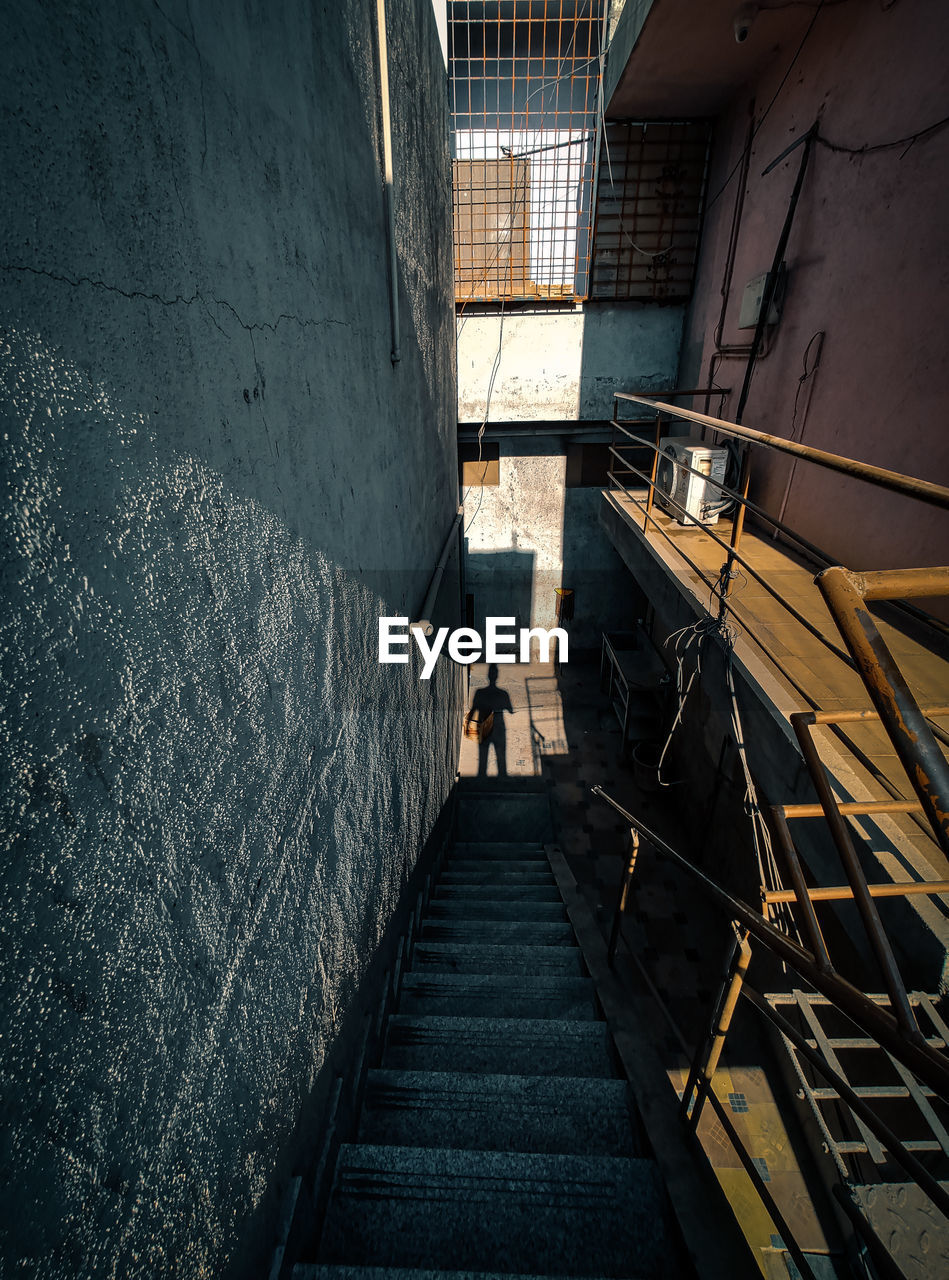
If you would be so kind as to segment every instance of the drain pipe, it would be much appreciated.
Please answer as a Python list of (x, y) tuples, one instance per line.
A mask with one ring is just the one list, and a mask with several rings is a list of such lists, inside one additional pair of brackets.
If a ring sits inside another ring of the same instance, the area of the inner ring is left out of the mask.
[(386, 15), (385, 0), (377, 0), (377, 40), (380, 74), (380, 87), (382, 119), (385, 195), (387, 218), (389, 260), (389, 286), (392, 348), (391, 360), (394, 365), (401, 360), (398, 285), (398, 269), (395, 234), (395, 217), (392, 138), (387, 50)]

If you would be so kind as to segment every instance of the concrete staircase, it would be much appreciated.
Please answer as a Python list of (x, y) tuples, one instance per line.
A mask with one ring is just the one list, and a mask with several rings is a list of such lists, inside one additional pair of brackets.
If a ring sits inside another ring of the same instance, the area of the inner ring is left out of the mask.
[(367, 1072), (355, 1141), (340, 1148), (315, 1261), (293, 1267), (293, 1280), (418, 1280), (476, 1273), (480, 1276), (621, 1277), (650, 1280), (682, 1273), (669, 1263), (664, 1192), (654, 1162), (640, 1153), (629, 1094), (543, 846), (540, 842), (495, 842), (455, 844), (439, 869), (408, 940), (407, 961), (384, 1030), (379, 1066)]

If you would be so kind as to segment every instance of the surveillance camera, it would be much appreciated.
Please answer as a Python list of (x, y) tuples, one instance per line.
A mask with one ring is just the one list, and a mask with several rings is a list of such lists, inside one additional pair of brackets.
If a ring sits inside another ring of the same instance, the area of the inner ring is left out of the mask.
[(737, 43), (744, 43), (747, 39), (753, 22), (758, 12), (758, 5), (748, 4), (742, 6), (735, 14), (733, 22), (734, 37)]

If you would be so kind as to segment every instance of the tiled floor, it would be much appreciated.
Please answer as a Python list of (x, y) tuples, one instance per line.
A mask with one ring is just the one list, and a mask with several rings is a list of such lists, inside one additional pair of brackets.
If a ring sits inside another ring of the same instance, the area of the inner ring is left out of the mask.
[[(559, 843), (605, 934), (609, 931), (628, 852), (628, 827), (617, 813), (590, 791), (597, 784), (684, 854), (690, 854), (677, 813), (681, 800), (676, 789), (649, 791), (639, 786), (630, 761), (621, 751), (621, 729), (605, 696), (600, 692), (598, 662), (572, 661), (557, 676), (551, 665), (501, 667), (496, 686), (506, 691), (513, 711), (503, 713), (508, 774), (542, 776), (549, 781)], [(644, 984), (629, 954), (634, 951), (691, 1050), (704, 1034), (722, 975), (730, 939), (728, 922), (713, 913), (683, 873), (646, 847), (639, 854), (629, 912), (625, 921), (619, 965), (629, 983), (641, 990)], [(799, 1137), (792, 1143), (770, 1082), (759, 1064), (764, 1058), (753, 1027), (737, 1021), (715, 1084), (720, 1098), (743, 1094), (744, 1107), (732, 1108), (734, 1122), (740, 1129), (804, 1249), (824, 1252), (828, 1247), (798, 1162)], [(700, 1124), (699, 1138), (756, 1252), (764, 1276), (786, 1275), (781, 1250), (774, 1245), (777, 1233), (718, 1121), (708, 1108)], [(670, 1087), (682, 1092), (690, 1057), (656, 1005), (653, 1039), (669, 1073)], [(463, 776), (478, 774), (478, 743), (465, 739), (459, 768)], [(486, 666), (471, 666), (471, 695), (488, 683)], [(486, 757), (489, 777), (498, 771), (492, 749)]]

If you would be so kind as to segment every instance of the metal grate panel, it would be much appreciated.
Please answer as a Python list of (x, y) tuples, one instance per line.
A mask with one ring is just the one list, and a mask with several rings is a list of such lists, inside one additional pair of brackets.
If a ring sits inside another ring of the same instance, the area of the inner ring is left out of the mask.
[(600, 68), (600, 46), (605, 0), (448, 0), (450, 79), (455, 187), (455, 293), (458, 302), (515, 299), (572, 299), (586, 297), (589, 284), (594, 156)]
[(607, 123), (603, 134), (599, 171), (591, 296), (598, 299), (682, 300), (691, 296), (700, 234), (702, 206), (705, 193), (710, 130), (708, 122), (671, 122)]

